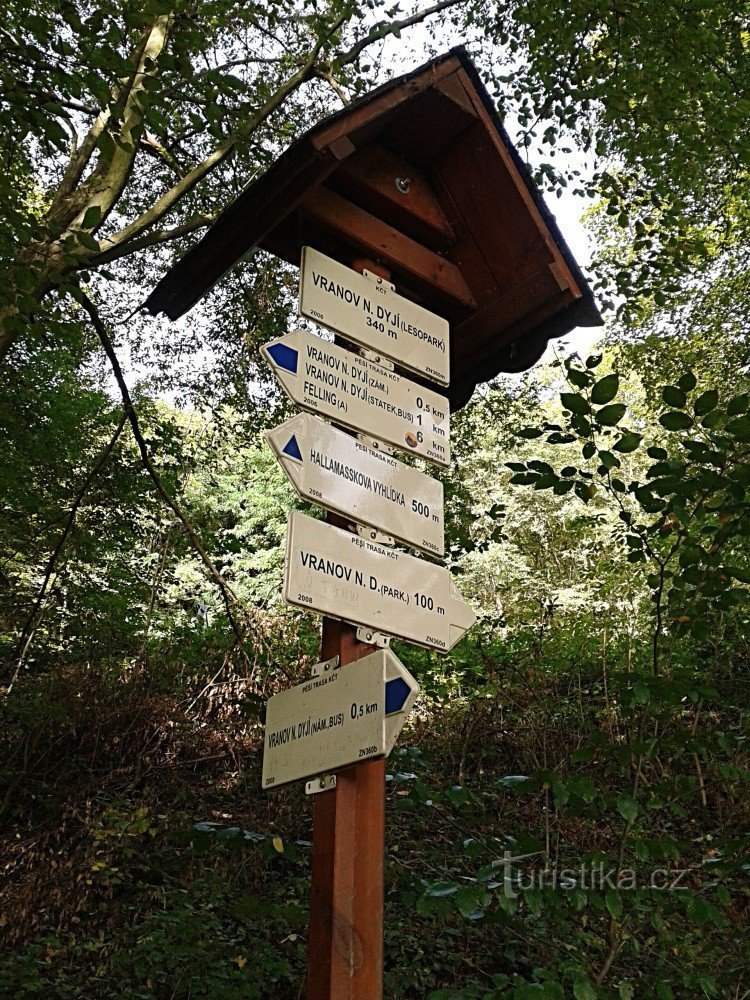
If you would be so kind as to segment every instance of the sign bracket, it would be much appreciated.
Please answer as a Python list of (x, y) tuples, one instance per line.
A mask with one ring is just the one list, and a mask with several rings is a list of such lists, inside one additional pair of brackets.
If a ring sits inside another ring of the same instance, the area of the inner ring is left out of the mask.
[(326, 673), (339, 667), (340, 663), (340, 658), (338, 654), (325, 661), (319, 662), (314, 665), (312, 669), (312, 676), (315, 677), (321, 676)]
[(389, 359), (378, 353), (365, 348), (359, 348), (359, 355), (366, 360), (372, 362), (389, 371), (394, 371), (395, 369), (394, 363)]
[(363, 626), (358, 626), (356, 630), (356, 637), (358, 641), (372, 645), (381, 648), (389, 648), (392, 636), (371, 629)]
[(356, 531), (359, 537), (365, 538), (380, 545), (391, 547), (395, 545), (395, 541), (393, 536), (381, 532), (369, 527), (357, 524)]
[(337, 784), (337, 778), (335, 774), (323, 774), (315, 778), (306, 782), (305, 791), (305, 795), (313, 795), (334, 789)]

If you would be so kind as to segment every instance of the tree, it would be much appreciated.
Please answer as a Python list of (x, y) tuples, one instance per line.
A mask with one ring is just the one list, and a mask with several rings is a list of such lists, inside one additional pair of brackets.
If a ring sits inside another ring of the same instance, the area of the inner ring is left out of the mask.
[[(570, 185), (581, 194), (602, 198), (608, 213), (624, 227), (634, 227), (634, 257), (596, 263), (598, 287), (618, 296), (624, 311), (635, 307), (639, 296), (679, 290), (680, 280), (702, 260), (713, 258), (718, 247), (750, 239), (746, 213), (737, 211), (738, 204), (747, 204), (750, 160), (750, 38), (745, 7), (725, 0), (686, 4), (651, 0), (613, 4), (591, 0), (569, 6), (561, 19), (559, 7), (544, 0), (517, 0), (492, 6), (485, 15), (510, 54), (509, 65), (495, 75), (497, 88), (508, 92), (507, 111), (518, 118), (522, 141), (537, 164), (537, 175), (552, 188)], [(591, 168), (589, 177), (582, 172), (581, 153)], [(571, 147), (578, 147), (579, 156), (570, 159)]]
[[(319, 9), (317, 3), (157, 3), (129, 3), (115, 13), (90, 2), (29, 6), (15, 1), (8, 6), (1, 40), (3, 63), (3, 150), (7, 180), (0, 193), (0, 205), (11, 224), (2, 245), (3, 299), (0, 308), (0, 360), (23, 336), (52, 289), (64, 294), (97, 273), (111, 279), (106, 267), (145, 249), (167, 244), (207, 226), (232, 190), (237, 190), (254, 169), (260, 169), (321, 105), (308, 83), (321, 81), (343, 97), (339, 74), (356, 90), (361, 85), (359, 63), (371, 45), (466, 1), (443, 0), (399, 19), (397, 4), (378, 22), (347, 0)], [(227, 168), (232, 157), (238, 161), (236, 174)], [(274, 131), (266, 127), (272, 115)]]

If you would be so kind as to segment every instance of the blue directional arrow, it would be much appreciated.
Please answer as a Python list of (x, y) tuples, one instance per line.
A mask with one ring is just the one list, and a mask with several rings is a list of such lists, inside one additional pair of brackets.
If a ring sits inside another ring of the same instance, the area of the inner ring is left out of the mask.
[(411, 693), (411, 688), (403, 678), (399, 677), (392, 680), (387, 681), (385, 687), (385, 714), (388, 715), (400, 712)]
[(298, 359), (298, 351), (280, 342), (271, 346), (267, 349), (268, 353), (278, 367), (295, 374), (297, 373)]
[(295, 435), (292, 435), (282, 450), (283, 453), (295, 459), (302, 461), (302, 455)]

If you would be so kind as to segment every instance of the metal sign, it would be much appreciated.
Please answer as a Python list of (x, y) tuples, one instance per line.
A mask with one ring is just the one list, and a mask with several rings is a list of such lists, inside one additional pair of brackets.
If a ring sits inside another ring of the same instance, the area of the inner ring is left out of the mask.
[(309, 414), (300, 414), (265, 434), (286, 474), (301, 497), (391, 536), (400, 541), (439, 556), (444, 555), (444, 516), (442, 483), (390, 456), (367, 447), (348, 434)]
[(378, 544), (292, 510), (289, 515), (285, 564), (284, 598), (291, 604), (409, 640), (419, 645), (445, 651), (451, 648), (476, 621), (475, 613), (457, 590), (446, 568)]
[(309, 247), (303, 247), (301, 260), (300, 311), (303, 315), (343, 335), (356, 343), (385, 355), (409, 370), (425, 375), (443, 385), (449, 384), (449, 326), (448, 321), (396, 293), (392, 285), (370, 272), (359, 273)]
[(316, 413), (348, 428), (365, 433), (380, 441), (445, 466), (450, 465), (450, 415), (448, 399), (376, 364), (303, 330), (297, 330), (262, 346), (261, 352), (289, 397), (302, 408)]
[(330, 771), (374, 757), (389, 755), (419, 692), (418, 683), (391, 650), (380, 650), (341, 668), (324, 670), (316, 668), (316, 677), (272, 697), (267, 704), (263, 762), (262, 787), (267, 789)]

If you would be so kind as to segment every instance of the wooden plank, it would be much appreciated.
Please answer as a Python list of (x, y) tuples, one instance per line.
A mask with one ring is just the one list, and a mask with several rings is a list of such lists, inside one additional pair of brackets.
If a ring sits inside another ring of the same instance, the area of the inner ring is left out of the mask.
[(499, 157), (483, 124), (478, 121), (461, 139), (444, 151), (435, 163), (435, 169), (448, 188), (471, 234), (501, 290), (507, 290), (521, 277), (530, 274), (540, 266), (554, 260), (538, 227), (527, 211), (514, 180)]
[(565, 276), (567, 282), (576, 297), (581, 297), (583, 293), (555, 242), (532, 196), (518, 170), (511, 155), (494, 125), (477, 91), (465, 70), (461, 67), (456, 74), (456, 78), (463, 86), (498, 155), (502, 161), (518, 192), (529, 218), (533, 221), (545, 243), (550, 254)]
[(492, 303), (456, 327), (453, 337), (463, 371), (456, 376), (461, 377), (463, 373), (480, 364), (502, 345), (526, 329), (530, 329), (539, 319), (564, 308), (575, 299), (569, 288), (562, 287), (550, 265), (539, 269), (530, 277), (505, 293)]
[(333, 150), (326, 148), (317, 153), (304, 141), (288, 160), (282, 184), (269, 171), (230, 205), (196, 245), (162, 278), (147, 300), (146, 307), (153, 313), (162, 311), (172, 319), (176, 319), (190, 308), (203, 296), (254, 246), (262, 241), (268, 233), (293, 211), (308, 191), (334, 171), (353, 146), (340, 143)]
[(476, 302), (459, 269), (449, 261), (406, 236), (391, 226), (326, 188), (321, 186), (308, 193), (300, 205), (304, 215), (342, 238), (345, 242), (393, 269), (396, 274), (406, 274), (415, 282), (426, 287), (434, 294), (472, 309), (476, 307)]
[(428, 174), (431, 184), (456, 235), (456, 242), (446, 256), (459, 267), (477, 302), (480, 309), (496, 298), (500, 293), (498, 285), (485, 259), (470, 232), (449, 190), (438, 172), (430, 170)]
[[(446, 249), (455, 242), (455, 235), (426, 177), (419, 167), (375, 143), (361, 150), (346, 161), (331, 179), (330, 187), (419, 242), (434, 249)], [(406, 190), (396, 184), (398, 180), (407, 182)]]
[(381, 133), (380, 141), (404, 156), (407, 160), (422, 165), (430, 163), (446, 148), (457, 141), (478, 120), (473, 110), (458, 103), (450, 96), (433, 87), (419, 95), (399, 112)]
[(456, 55), (438, 63), (429, 65), (423, 72), (412, 75), (396, 85), (386, 85), (350, 107), (345, 114), (338, 115), (328, 124), (324, 123), (309, 136), (316, 148), (323, 148), (342, 135), (348, 135), (355, 144), (360, 145), (362, 137), (361, 133), (371, 123), (387, 115), (446, 76), (455, 73), (461, 66), (461, 61)]
[(462, 68), (436, 82), (435, 88), (448, 98), (458, 105), (467, 113), (473, 117), (476, 117), (477, 113), (464, 85), (464, 79), (466, 79), (466, 75)]

